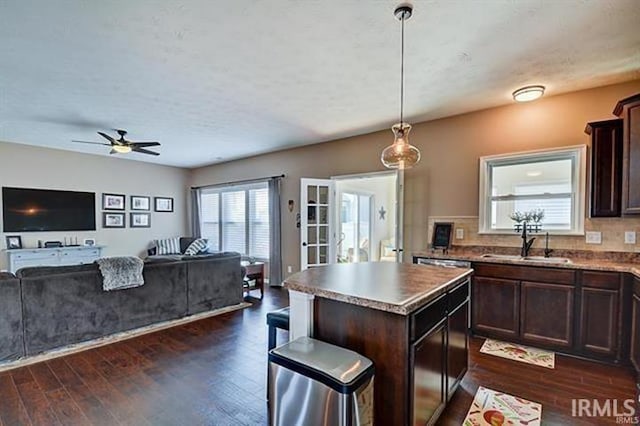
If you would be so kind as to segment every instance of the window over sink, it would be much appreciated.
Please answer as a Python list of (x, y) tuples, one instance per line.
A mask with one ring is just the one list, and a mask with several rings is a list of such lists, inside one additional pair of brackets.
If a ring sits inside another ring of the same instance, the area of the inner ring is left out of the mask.
[(584, 235), (586, 176), (586, 146), (574, 146), (564, 148), (480, 157), (479, 212), (479, 233), (514, 233), (514, 222), (510, 217), (515, 211), (526, 212), (540, 209), (545, 211), (542, 222), (543, 232), (567, 235)]

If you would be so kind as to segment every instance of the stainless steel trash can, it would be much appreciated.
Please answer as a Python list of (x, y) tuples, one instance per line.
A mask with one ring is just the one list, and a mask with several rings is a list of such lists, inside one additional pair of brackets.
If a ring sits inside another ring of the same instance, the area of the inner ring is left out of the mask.
[(325, 425), (356, 426), (373, 424), (373, 395), (374, 367), (371, 361), (356, 352), (306, 337), (303, 337), (269, 351), (269, 412), (270, 424), (276, 426), (302, 426)]

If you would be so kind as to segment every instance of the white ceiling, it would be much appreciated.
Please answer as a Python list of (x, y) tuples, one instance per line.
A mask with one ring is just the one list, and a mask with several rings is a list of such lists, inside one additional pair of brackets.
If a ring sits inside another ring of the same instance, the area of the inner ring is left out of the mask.
[[(0, 0), (0, 140), (100, 154), (108, 152), (98, 147), (70, 143), (71, 139), (99, 141), (96, 130), (127, 129), (132, 140), (159, 140), (163, 144), (159, 158), (130, 153), (128, 158), (186, 167), (192, 167), (386, 128), (397, 121), (400, 25), (391, 14), (398, 2), (386, 0), (169, 0)], [(640, 8), (637, 0), (521, 0), (463, 1), (414, 1), (415, 15), (406, 25), (406, 112), (412, 123), (512, 102), (510, 92), (528, 83), (546, 84), (549, 95), (640, 78)]]

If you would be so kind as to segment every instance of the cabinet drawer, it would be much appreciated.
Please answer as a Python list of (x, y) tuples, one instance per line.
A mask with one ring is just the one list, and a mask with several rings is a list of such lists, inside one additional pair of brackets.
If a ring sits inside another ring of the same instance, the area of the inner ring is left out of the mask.
[(474, 263), (473, 268), (476, 276), (498, 278), (517, 280), (521, 280), (558, 284), (575, 285), (575, 271), (567, 269), (558, 269), (543, 267), (520, 266), (480, 263)]
[(458, 307), (467, 301), (469, 296), (469, 279), (462, 284), (452, 290), (448, 295), (448, 312), (450, 313), (454, 311)]
[(410, 321), (410, 337), (411, 341), (415, 341), (431, 329), (445, 318), (447, 310), (447, 298), (445, 294), (428, 305), (422, 308), (412, 315)]
[(58, 253), (56, 252), (40, 252), (35, 251), (31, 252), (23, 252), (19, 254), (12, 255), (12, 258), (18, 261), (23, 260), (36, 260), (41, 259), (45, 260), (57, 257)]
[(619, 273), (606, 272), (594, 271), (582, 271), (582, 287), (597, 288), (615, 290), (619, 290), (620, 288), (621, 274)]

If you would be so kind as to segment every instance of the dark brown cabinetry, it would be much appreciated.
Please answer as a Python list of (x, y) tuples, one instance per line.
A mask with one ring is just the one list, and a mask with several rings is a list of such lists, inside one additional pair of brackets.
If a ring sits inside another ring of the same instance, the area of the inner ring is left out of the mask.
[[(565, 269), (527, 266), (475, 263), (471, 303), (473, 315), (472, 330), (477, 334), (604, 360), (619, 362), (622, 358), (621, 340), (623, 276), (617, 272), (580, 271)], [(640, 366), (640, 337), (635, 342)], [(640, 286), (639, 282), (638, 300), (640, 304)]]
[(562, 348), (570, 348), (573, 343), (573, 320), (574, 286), (523, 281), (521, 285), (520, 312), (520, 336), (524, 342), (532, 344), (541, 344), (547, 346), (556, 346)]
[(472, 298), (473, 326), (474, 330), (489, 333), (493, 335), (508, 338), (519, 337), (519, 314), (520, 286), (518, 281), (505, 279), (475, 276), (473, 280)]
[(620, 320), (621, 290), (622, 286), (621, 275), (616, 273), (583, 271), (582, 275), (579, 344), (579, 348), (582, 352), (592, 354), (596, 356), (615, 357), (618, 350), (618, 335)]
[(613, 112), (615, 115), (623, 119), (623, 171), (622, 194), (622, 210), (623, 214), (640, 214), (640, 94), (621, 100), (616, 106)]
[(445, 356), (447, 323), (445, 318), (434, 328), (412, 345), (411, 353), (413, 368), (413, 408), (411, 425), (426, 424), (428, 420), (437, 417), (442, 411), (446, 403), (445, 376), (446, 363)]
[(617, 217), (621, 216), (622, 186), (623, 138), (623, 120), (617, 119), (604, 121), (588, 123), (585, 132), (591, 136), (591, 180), (590, 203), (590, 217)]
[(636, 278), (633, 285), (632, 306), (631, 336), (631, 351), (630, 355), (631, 361), (637, 372), (640, 372), (640, 279)]

